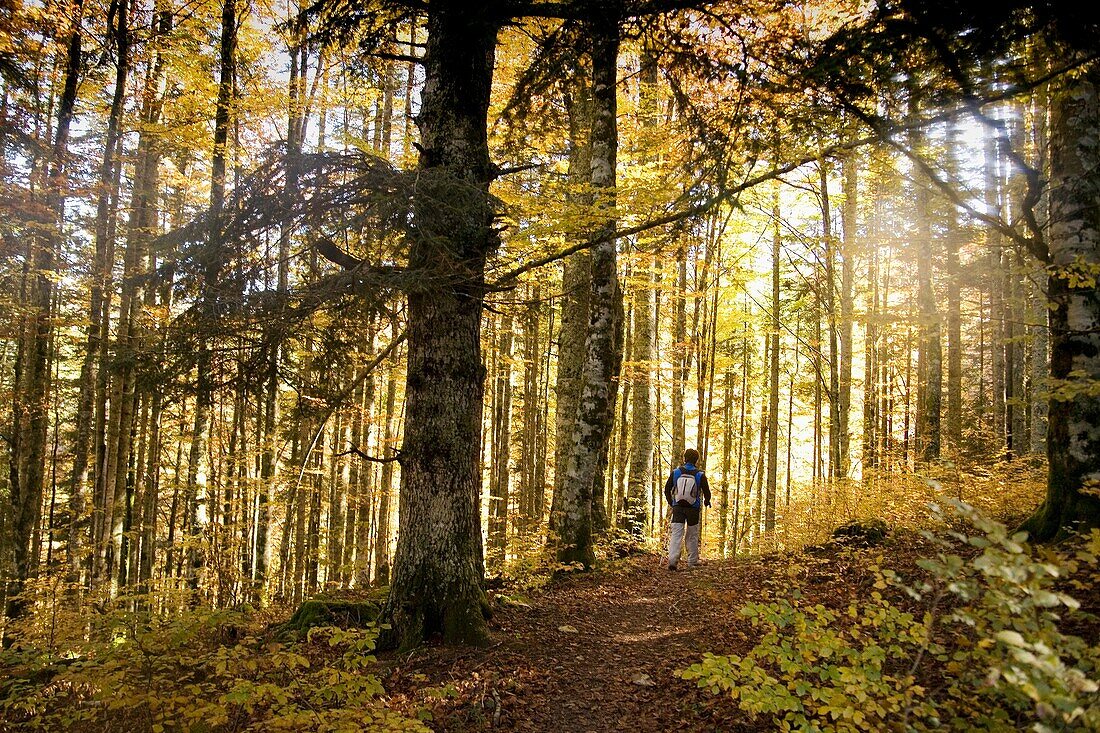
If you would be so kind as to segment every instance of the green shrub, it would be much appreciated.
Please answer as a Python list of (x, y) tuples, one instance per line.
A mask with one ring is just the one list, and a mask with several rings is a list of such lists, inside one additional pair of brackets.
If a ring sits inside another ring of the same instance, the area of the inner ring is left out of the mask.
[[(946, 727), (957, 730), (1100, 730), (1100, 702), (1097, 683), (1100, 649), (1061, 629), (1063, 614), (1076, 612), (1080, 604), (1058, 588), (1058, 582), (1096, 564), (1100, 533), (1095, 531), (1082, 547), (1073, 553), (1030, 547), (1022, 534), (1015, 534), (960, 502), (955, 511), (979, 533), (949, 532), (949, 536), (981, 551), (969, 561), (953, 551), (951, 541), (927, 534), (940, 548), (936, 556), (919, 562), (930, 578), (915, 585), (904, 585), (892, 571), (875, 569), (875, 588), (867, 599), (855, 599), (842, 611), (802, 602), (796, 589), (788, 591), (793, 600), (749, 604), (741, 611), (763, 636), (745, 657), (709, 655), (680, 674), (716, 694), (730, 694), (747, 713), (769, 717), (781, 730), (817, 731), (927, 730)], [(882, 594), (890, 586), (909, 594), (918, 612), (909, 612)]]
[(397, 715), (386, 709), (381, 682), (370, 672), (378, 629), (312, 628), (303, 640), (285, 645), (259, 633), (261, 628), (246, 614), (230, 611), (200, 611), (166, 621), (153, 619), (145, 614), (112, 614), (113, 625), (93, 640), (70, 646), (64, 655), (45, 655), (31, 648), (6, 650), (0, 657), (0, 718), (13, 730), (81, 730), (162, 733), (170, 731), (391, 731), (424, 730), (423, 724)]

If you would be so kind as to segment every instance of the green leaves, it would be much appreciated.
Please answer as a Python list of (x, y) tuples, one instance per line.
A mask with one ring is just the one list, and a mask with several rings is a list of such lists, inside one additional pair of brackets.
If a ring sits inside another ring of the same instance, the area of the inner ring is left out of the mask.
[[(0, 661), (6, 671), (16, 672), (10, 681), (0, 683), (0, 719), (23, 724), (28, 730), (60, 730), (75, 727), (160, 731), (195, 730), (317, 731), (398, 730), (426, 730), (422, 723), (389, 712), (383, 699), (384, 689), (373, 671), (377, 627), (342, 629), (334, 627), (312, 627), (302, 641), (286, 644), (265, 639), (255, 619), (241, 613), (197, 611), (166, 621), (146, 620), (140, 623), (129, 617), (110, 617), (102, 635), (71, 649), (80, 659), (64, 664), (49, 660), (28, 664), (40, 655), (32, 651), (7, 651)], [(240, 640), (222, 641), (240, 634)]]
[[(1055, 584), (1086, 566), (1095, 566), (1100, 531), (1095, 531), (1086, 546), (1073, 553), (1058, 554), (1029, 546), (1023, 533), (1015, 533), (958, 501), (952, 510), (980, 533), (951, 532), (954, 541), (982, 551), (969, 559), (954, 553), (950, 541), (929, 535), (943, 551), (917, 563), (932, 576), (917, 589), (904, 584), (892, 571), (871, 568), (876, 577), (871, 594), (841, 610), (785, 600), (748, 604), (740, 611), (760, 633), (760, 642), (745, 656), (708, 655), (680, 674), (715, 694), (728, 694), (748, 713), (769, 718), (782, 730), (836, 730), (841, 731), (932, 730), (946, 724), (957, 730), (1007, 730), (1027, 722), (1034, 731), (1100, 729), (1100, 648), (1061, 630), (1062, 614), (1075, 612), (1081, 604)], [(880, 592), (891, 587), (926, 605), (919, 617), (899, 607)], [(933, 690), (917, 682), (925, 678), (938, 680)]]

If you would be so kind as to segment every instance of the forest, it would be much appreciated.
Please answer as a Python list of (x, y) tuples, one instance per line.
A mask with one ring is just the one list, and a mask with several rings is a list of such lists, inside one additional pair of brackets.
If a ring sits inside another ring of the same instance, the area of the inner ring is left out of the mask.
[[(1071, 2), (836, 0), (2, 0), (0, 29), (0, 731), (712, 730), (716, 731), (1100, 731), (1100, 10)], [(684, 525), (668, 489), (681, 481), (692, 450), (709, 487)]]

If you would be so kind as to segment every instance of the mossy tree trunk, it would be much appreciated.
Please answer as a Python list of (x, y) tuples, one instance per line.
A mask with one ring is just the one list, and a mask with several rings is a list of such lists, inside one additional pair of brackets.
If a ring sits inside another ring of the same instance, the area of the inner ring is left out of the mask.
[(1100, 65), (1092, 61), (1080, 75), (1072, 75), (1054, 103), (1051, 126), (1051, 164), (1049, 252), (1050, 256), (1049, 296), (1050, 300), (1051, 393), (1047, 449), (1049, 471), (1046, 501), (1023, 526), (1038, 541), (1057, 539), (1073, 528), (1100, 526), (1100, 500), (1094, 491), (1100, 482), (1100, 396), (1096, 388), (1100, 381), (1100, 253), (1100, 121)]
[(407, 416), (401, 458), (402, 480), (399, 504), (399, 531), (389, 595), (383, 615), (391, 627), (381, 641), (407, 649), (438, 632), (445, 643), (486, 643), (484, 575), (480, 518), (480, 464), (482, 409), (485, 373), (480, 345), (485, 259), (497, 241), (492, 227), (493, 209), (488, 192), (492, 171), (487, 140), (487, 115), (500, 19), (454, 2), (433, 3), (427, 14), (428, 35), (424, 58), (425, 80), (417, 122), (422, 137), (409, 263), (424, 285), (408, 293)]

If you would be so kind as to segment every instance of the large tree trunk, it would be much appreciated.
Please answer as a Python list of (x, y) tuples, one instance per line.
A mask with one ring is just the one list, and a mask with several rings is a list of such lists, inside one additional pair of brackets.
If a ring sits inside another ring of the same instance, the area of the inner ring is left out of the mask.
[[(582, 369), (580, 398), (572, 431), (572, 444), (566, 467), (566, 480), (556, 526), (559, 534), (558, 560), (565, 563), (579, 563), (588, 568), (594, 562), (593, 533), (595, 484), (601, 480), (612, 422), (615, 396), (612, 381), (615, 371), (617, 332), (621, 325), (621, 294), (618, 283), (615, 232), (616, 220), (611, 216), (596, 234), (603, 240), (592, 248), (592, 281), (589, 299), (589, 322)], [(591, 134), (591, 182), (599, 205), (609, 212), (614, 212), (617, 144), (616, 106), (616, 84), (619, 37), (617, 22), (601, 18), (593, 24), (593, 112)]]
[(1051, 393), (1047, 449), (1049, 472), (1046, 501), (1023, 526), (1038, 541), (1055, 539), (1074, 529), (1100, 526), (1100, 498), (1091, 492), (1100, 480), (1100, 397), (1094, 388), (1100, 378), (1100, 291), (1094, 274), (1100, 263), (1100, 158), (1096, 140), (1100, 130), (1100, 65), (1093, 61), (1080, 76), (1066, 77), (1067, 86), (1054, 99), (1051, 126), (1051, 167), (1049, 244), (1051, 271), (1048, 290), (1050, 299)]
[(407, 415), (401, 462), (402, 480), (399, 509), (399, 530), (392, 581), (384, 615), (390, 626), (382, 642), (407, 648), (438, 632), (447, 643), (485, 643), (487, 639), (480, 512), (481, 484), (479, 466), (484, 378), (480, 341), (485, 259), (497, 242), (492, 228), (493, 208), (488, 192), (492, 171), (487, 140), (487, 118), (499, 21), (483, 13), (471, 13), (462, 2), (433, 3), (427, 17), (428, 37), (424, 59), (425, 81), (418, 123), (421, 133), (421, 153), (409, 267), (432, 286), (412, 289), (408, 295), (408, 332)]

